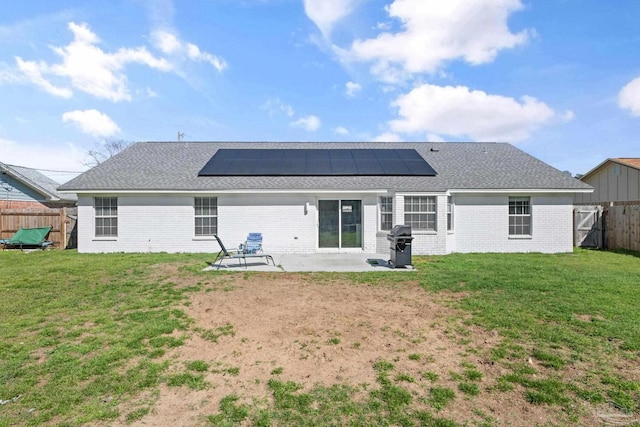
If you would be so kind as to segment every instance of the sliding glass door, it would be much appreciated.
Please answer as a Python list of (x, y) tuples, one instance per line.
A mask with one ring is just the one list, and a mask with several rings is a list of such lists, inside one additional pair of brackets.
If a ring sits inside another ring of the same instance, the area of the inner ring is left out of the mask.
[(319, 248), (362, 248), (362, 211), (361, 200), (319, 200), (319, 229)]

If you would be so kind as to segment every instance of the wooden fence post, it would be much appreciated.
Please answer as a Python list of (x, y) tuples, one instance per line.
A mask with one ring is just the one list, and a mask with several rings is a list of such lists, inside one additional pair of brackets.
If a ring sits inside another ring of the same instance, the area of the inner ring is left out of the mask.
[(61, 212), (60, 217), (60, 224), (61, 222), (60, 228), (61, 238), (60, 249), (66, 249), (67, 245), (67, 229), (66, 225), (67, 225), (66, 209), (67, 208), (63, 207), (60, 212)]

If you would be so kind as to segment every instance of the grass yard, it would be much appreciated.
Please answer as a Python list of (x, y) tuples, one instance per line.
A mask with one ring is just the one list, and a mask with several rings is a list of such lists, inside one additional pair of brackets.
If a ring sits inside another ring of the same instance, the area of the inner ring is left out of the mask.
[[(415, 257), (416, 274), (362, 273), (354, 274), (320, 273), (306, 274), (201, 272), (208, 254), (79, 254), (73, 251), (0, 252), (0, 426), (161, 425), (369, 425), (373, 426), (640, 425), (640, 258), (638, 254), (580, 251), (570, 254), (457, 254), (439, 257)], [(180, 407), (186, 414), (172, 414)]]

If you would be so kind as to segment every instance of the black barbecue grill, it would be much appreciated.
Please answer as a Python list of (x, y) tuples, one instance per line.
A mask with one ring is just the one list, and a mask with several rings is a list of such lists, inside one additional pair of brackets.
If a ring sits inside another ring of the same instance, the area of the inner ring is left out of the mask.
[(412, 265), (411, 243), (413, 239), (411, 231), (411, 226), (405, 225), (395, 225), (387, 235), (387, 240), (391, 242), (390, 249), (391, 250), (389, 263), (396, 267), (404, 267)]

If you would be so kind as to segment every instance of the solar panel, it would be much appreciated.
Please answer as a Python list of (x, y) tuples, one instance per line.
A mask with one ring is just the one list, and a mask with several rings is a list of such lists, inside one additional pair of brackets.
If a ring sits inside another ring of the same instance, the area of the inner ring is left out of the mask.
[(385, 173), (383, 167), (377, 159), (373, 158), (372, 160), (366, 159), (356, 159), (355, 161), (358, 175), (384, 175)]
[(410, 173), (409, 169), (402, 160), (396, 159), (389, 159), (382, 163), (382, 166), (385, 172), (384, 175), (409, 175)]
[(376, 160), (377, 158), (375, 152), (375, 150), (367, 149), (359, 149), (357, 150), (351, 150), (352, 155), (353, 159), (357, 161), (360, 160)]
[(436, 171), (413, 149), (219, 149), (199, 172), (198, 176), (388, 176), (436, 176)]
[(406, 160), (422, 160), (422, 158), (415, 150), (411, 149), (397, 149), (395, 151), (399, 159)]
[(404, 160), (404, 164), (408, 169), (411, 175), (426, 175), (435, 174), (435, 172), (429, 164), (422, 160)]
[(259, 160), (251, 159), (244, 161), (234, 160), (229, 162), (228, 171), (236, 171), (240, 174), (245, 175), (254, 173), (261, 164)]
[(260, 155), (260, 159), (273, 162), (280, 161), (282, 160), (284, 152), (281, 150), (261, 150)]
[(325, 176), (332, 176), (331, 163), (328, 159), (326, 160), (319, 160), (311, 161), (309, 158), (306, 164), (305, 173), (301, 176), (310, 176), (314, 175)]
[(306, 162), (307, 156), (306, 150), (286, 149), (283, 150), (283, 159), (288, 160), (292, 160)]
[(299, 150), (305, 152), (306, 158), (310, 160), (328, 160), (330, 159), (329, 150), (325, 149), (315, 149), (311, 150)]
[(330, 149), (332, 150), (328, 150), (329, 152), (329, 156), (331, 160), (346, 159), (353, 159), (353, 155), (352, 150), (351, 150)]
[(301, 175), (305, 173), (307, 167), (305, 160), (295, 159), (284, 158), (281, 164), (281, 169), (285, 171), (289, 171), (290, 174), (295, 175)]
[(357, 171), (355, 163), (352, 158), (331, 158), (331, 167), (332, 175), (346, 175), (350, 176), (357, 175)]

